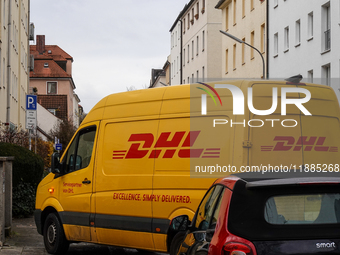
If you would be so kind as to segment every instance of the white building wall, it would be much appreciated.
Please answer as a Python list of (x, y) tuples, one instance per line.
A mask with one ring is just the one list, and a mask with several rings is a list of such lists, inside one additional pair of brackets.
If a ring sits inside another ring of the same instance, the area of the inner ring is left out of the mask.
[(221, 51), (221, 37), (218, 32), (221, 28), (221, 12), (215, 9), (216, 1), (210, 0), (197, 0), (191, 2), (187, 9), (182, 16), (182, 35), (183, 39), (182, 48), (182, 83), (190, 83), (200, 81), (206, 81), (210, 79), (220, 79)]
[(169, 60), (170, 59), (171, 60), (170, 77), (171, 85), (176, 85), (181, 84), (181, 21), (178, 20), (171, 31), (170, 30), (171, 36), (171, 51)]
[[(340, 82), (339, 78), (340, 74), (340, 49), (339, 45), (340, 35), (340, 0), (300, 0), (296, 1), (280, 0), (269, 1), (269, 74), (270, 78), (286, 78), (294, 75), (301, 74), (305, 79), (302, 81), (330, 85), (336, 92), (338, 99), (340, 99)], [(326, 21), (326, 7), (330, 6), (330, 17), (329, 21), (330, 35), (330, 49), (326, 49), (325, 41)], [(286, 34), (289, 34), (288, 44), (287, 46)], [(300, 40), (298, 39), (299, 31), (298, 26), (300, 26)], [(311, 20), (313, 24), (311, 29)], [(289, 28), (289, 32), (287, 33), (287, 28)], [(313, 18), (311, 19), (311, 13)]]
[[(37, 106), (37, 126), (41, 129), (47, 134), (57, 125), (60, 120), (54, 115), (38, 103)], [(40, 133), (39, 135), (43, 140), (47, 141), (48, 139), (45, 135)]]
[[(29, 69), (28, 65), (29, 57), (28, 35), (29, 31), (29, 1), (27, 0), (8, 1), (0, 0), (0, 77), (0, 123), (10, 123), (11, 126), (18, 126), (25, 129), (26, 95), (28, 91), (28, 81)], [(8, 91), (10, 93), (8, 105), (7, 95)], [(9, 115), (8, 117), (7, 106), (9, 106)], [(9, 17), (10, 19), (10, 26), (9, 23)]]

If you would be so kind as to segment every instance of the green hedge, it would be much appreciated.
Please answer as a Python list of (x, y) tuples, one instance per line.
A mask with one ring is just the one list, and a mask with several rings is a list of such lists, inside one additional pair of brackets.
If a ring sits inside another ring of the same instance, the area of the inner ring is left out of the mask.
[(41, 180), (44, 168), (44, 163), (42, 158), (25, 148), (17, 145), (6, 143), (0, 143), (0, 156), (14, 156), (13, 169), (13, 188), (17, 187), (22, 180), (24, 183), (28, 183), (32, 184), (35, 188)]
[(13, 209), (12, 211), (14, 216), (26, 216), (32, 214), (34, 210), (35, 194), (36, 188), (40, 181), (41, 181), (44, 169), (44, 162), (42, 158), (25, 148), (17, 145), (6, 143), (0, 143), (0, 156), (14, 156), (13, 169)]

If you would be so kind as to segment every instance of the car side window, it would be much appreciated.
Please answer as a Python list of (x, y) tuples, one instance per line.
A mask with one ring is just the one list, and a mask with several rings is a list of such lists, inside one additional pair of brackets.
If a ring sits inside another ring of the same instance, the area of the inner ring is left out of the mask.
[(93, 147), (95, 138), (96, 130), (96, 126), (92, 126), (83, 129), (79, 131), (70, 145), (65, 157), (63, 161), (64, 161), (65, 173), (69, 173), (75, 171), (86, 168), (90, 163), (92, 156)]
[(196, 218), (195, 226), (197, 230), (204, 230), (208, 229), (211, 224), (213, 217), (215, 214), (215, 209), (216, 207), (219, 203), (220, 199), (220, 195), (223, 189), (223, 186), (219, 185), (217, 185), (212, 188), (209, 191), (204, 198), (198, 209), (197, 215)]

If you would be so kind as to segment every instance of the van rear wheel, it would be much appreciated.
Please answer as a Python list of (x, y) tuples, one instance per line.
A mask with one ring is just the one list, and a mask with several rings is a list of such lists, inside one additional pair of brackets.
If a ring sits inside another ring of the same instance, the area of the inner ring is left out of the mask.
[(66, 253), (69, 247), (69, 243), (66, 238), (64, 232), (62, 225), (58, 217), (55, 213), (50, 213), (47, 217), (45, 221), (43, 233), (45, 247), (48, 253), (53, 254), (62, 254)]

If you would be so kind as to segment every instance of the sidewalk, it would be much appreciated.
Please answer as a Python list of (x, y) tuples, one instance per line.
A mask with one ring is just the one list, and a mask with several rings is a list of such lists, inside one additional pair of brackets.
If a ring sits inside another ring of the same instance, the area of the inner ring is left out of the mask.
[(28, 255), (33, 254), (38, 255), (49, 254), (45, 250), (42, 236), (38, 234), (37, 230), (35, 225), (33, 215), (32, 217), (19, 219), (13, 219), (12, 226), (12, 233), (11, 237), (7, 237), (4, 246), (0, 248), (0, 255), (13, 254), (23, 254)]
[[(46, 255), (48, 254), (44, 248), (43, 237), (37, 232), (33, 216), (32, 217), (20, 219), (13, 219), (12, 226), (12, 236), (7, 238), (3, 247), (0, 247), (0, 255), (19, 255), (17, 254), (26, 255)], [(149, 254), (156, 255), (161, 253), (154, 253), (145, 251), (141, 253), (134, 249), (129, 249), (103, 245), (99, 245), (88, 243), (82, 243), (77, 243), (71, 244), (69, 249), (66, 255), (88, 255), (92, 254), (99, 255), (138, 255), (140, 254), (147, 255)]]

